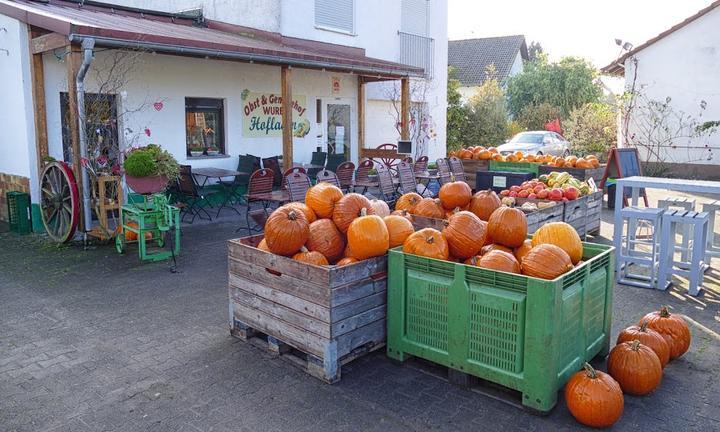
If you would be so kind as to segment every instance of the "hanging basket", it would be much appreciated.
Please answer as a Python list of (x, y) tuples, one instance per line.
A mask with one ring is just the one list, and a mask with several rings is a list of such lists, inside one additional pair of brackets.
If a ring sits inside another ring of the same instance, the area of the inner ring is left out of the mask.
[(126, 175), (126, 183), (133, 191), (139, 194), (149, 194), (161, 192), (166, 189), (168, 182), (168, 178), (165, 176), (159, 176), (137, 177)]

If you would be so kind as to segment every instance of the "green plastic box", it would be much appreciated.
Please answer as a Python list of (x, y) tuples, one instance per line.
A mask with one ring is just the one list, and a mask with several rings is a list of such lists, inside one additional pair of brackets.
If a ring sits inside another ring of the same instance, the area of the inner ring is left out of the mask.
[(492, 171), (518, 172), (523, 173), (532, 173), (535, 177), (539, 177), (539, 166), (542, 165), (538, 163), (524, 162), (506, 162), (490, 160), (489, 170)]
[(411, 355), (496, 383), (521, 392), (523, 406), (542, 412), (550, 411), (557, 402), (557, 392), (585, 361), (609, 352), (614, 264), (613, 246), (584, 243), (584, 264), (554, 280), (545, 280), (406, 254), (398, 247), (389, 252), (387, 319), (388, 332), (387, 355), (401, 362)]
[(20, 234), (29, 234), (32, 230), (32, 220), (30, 196), (28, 193), (15, 191), (11, 191), (6, 194), (8, 212), (9, 226), (11, 231)]

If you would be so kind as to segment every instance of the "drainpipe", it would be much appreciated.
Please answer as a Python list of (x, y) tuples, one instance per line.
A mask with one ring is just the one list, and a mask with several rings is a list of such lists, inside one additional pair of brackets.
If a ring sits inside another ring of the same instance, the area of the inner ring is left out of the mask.
[[(86, 38), (82, 40), (83, 61), (80, 66), (76, 80), (79, 133), (80, 158), (87, 160), (88, 156), (86, 129), (85, 94), (85, 87), (84, 82), (86, 74), (93, 59), (93, 51), (96, 41), (92, 38)], [(92, 221), (89, 178), (86, 168), (81, 169), (83, 201), (83, 221), (84, 241), (87, 237), (87, 233), (91, 230)]]

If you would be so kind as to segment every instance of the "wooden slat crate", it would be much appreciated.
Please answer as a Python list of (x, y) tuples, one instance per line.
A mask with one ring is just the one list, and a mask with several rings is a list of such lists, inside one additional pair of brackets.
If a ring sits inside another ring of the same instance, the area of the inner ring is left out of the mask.
[(484, 160), (464, 159), (462, 160), (466, 181), (470, 186), (470, 187), (474, 189), (476, 185), (476, 173), (479, 171), (488, 171), (489, 167), (489, 160)]
[(294, 356), (293, 363), (300, 363), (308, 373), (328, 383), (336, 382), (341, 378), (341, 365), (363, 354), (384, 346), (386, 337), (385, 325), (387, 280), (387, 256), (372, 258), (356, 264), (341, 267), (312, 265), (262, 251), (255, 247), (262, 238), (262, 234), (228, 241), (229, 263), (229, 317), (231, 334), (245, 340), (250, 340), (260, 335), (271, 351)]
[(413, 224), (416, 230), (419, 230), (425, 228), (433, 228), (441, 232), (445, 227), (445, 220), (426, 217), (417, 215), (413, 215)]
[[(528, 234), (532, 234), (544, 224), (552, 222), (560, 222), (563, 220), (564, 210), (564, 206), (562, 202), (556, 202), (553, 206), (540, 209), (540, 208), (536, 211), (525, 213), (528, 223)], [(536, 203), (543, 202), (554, 202), (547, 200), (531, 200), (519, 198), (516, 201), (516, 207), (519, 208), (523, 203), (528, 201)]]
[(561, 172), (567, 172), (574, 177), (581, 181), (585, 181), (592, 177), (597, 184), (601, 181), (604, 174), (605, 165), (601, 165), (600, 167), (592, 169), (585, 169), (569, 167), (555, 167), (547, 165), (540, 165), (538, 169), (538, 175), (548, 174), (554, 171)]
[(581, 237), (585, 235), (587, 204), (587, 195), (574, 200), (568, 201), (564, 203), (564, 210), (563, 221), (573, 226)]
[(601, 222), (601, 214), (603, 198), (603, 191), (597, 191), (587, 196), (586, 225), (585, 234), (595, 235), (599, 233)]

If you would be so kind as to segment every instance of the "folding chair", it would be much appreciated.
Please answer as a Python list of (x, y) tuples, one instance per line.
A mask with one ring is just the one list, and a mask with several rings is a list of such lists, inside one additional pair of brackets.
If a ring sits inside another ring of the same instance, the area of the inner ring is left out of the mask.
[(443, 158), (439, 158), (436, 162), (438, 171), (439, 179), (439, 184), (443, 185), (452, 181), (453, 177), (449, 164), (447, 159)]
[(273, 185), (275, 187), (281, 187), (283, 178), (282, 171), (279, 164), (279, 159), (276, 155), (272, 157), (262, 159), (263, 167), (264, 168), (272, 170), (274, 174)]
[(193, 176), (190, 165), (180, 165), (179, 176), (177, 183), (177, 191), (178, 199), (182, 204), (181, 209), (183, 214), (181, 219), (182, 223), (188, 214), (192, 214), (192, 218), (189, 223), (193, 223), (196, 217), (200, 217), (200, 219), (206, 219), (202, 217), (203, 212), (207, 216), (207, 220), (212, 220), (210, 215), (204, 207), (212, 205), (206, 197), (214, 192), (208, 191), (204, 193), (198, 185)]
[(356, 179), (353, 183), (353, 192), (358, 187), (362, 187), (363, 189), (361, 193), (364, 195), (367, 191), (369, 187), (377, 187), (379, 186), (378, 182), (374, 181), (370, 181), (369, 177), (369, 173), (374, 167), (374, 163), (371, 159), (365, 159), (359, 164), (356, 175)]
[(417, 172), (423, 172), (427, 171), (427, 167), (429, 159), (428, 156), (422, 156), (415, 162), (414, 167), (414, 171)]
[(392, 208), (397, 198), (397, 193), (396, 188), (394, 184), (392, 175), (390, 169), (386, 166), (380, 163), (377, 167), (379, 188), (382, 199)]
[(413, 158), (409, 156), (407, 156), (401, 160), (401, 162), (405, 162), (411, 165), (413, 164)]
[(305, 202), (305, 198), (307, 191), (311, 186), (311, 180), (305, 173), (303, 169), (303, 172), (295, 172), (291, 173), (286, 177), (287, 189), (289, 196), (289, 200), (295, 202)]
[(287, 169), (283, 174), (283, 179), (281, 189), (287, 190), (287, 182), (288, 176), (295, 173), (299, 173), (306, 174), (306, 172), (305, 168), (301, 167), (294, 167)]
[(327, 161), (325, 165), (325, 169), (331, 171), (336, 172), (339, 165), (346, 161), (345, 154), (329, 154), (327, 157)]
[(344, 162), (337, 167), (336, 174), (340, 184), (340, 188), (345, 192), (348, 192), (353, 185), (353, 175), (355, 170), (355, 166), (352, 162)]
[(403, 194), (411, 192), (417, 192), (417, 183), (414, 171), (411, 163), (406, 162), (402, 162), (397, 166), (399, 181), (400, 193)]
[(240, 155), (237, 168), (237, 172), (246, 173), (236, 176), (232, 181), (220, 181), (221, 184), (226, 187), (226, 189), (231, 191), (231, 196), (235, 202), (240, 203), (244, 200), (243, 195), (248, 185), (250, 174), (255, 171), (254, 167), (255, 161), (255, 156), (249, 155)]
[(449, 158), (449, 163), (450, 171), (453, 175), (456, 181), (461, 181), (465, 182), (466, 180), (464, 168), (462, 162), (459, 158), (453, 156)]
[[(274, 174), (272, 170), (263, 168), (254, 172), (250, 177), (248, 187), (248, 192), (244, 197), (247, 202), (245, 217), (248, 231), (262, 231), (262, 227), (252, 228), (250, 224), (250, 215), (253, 203), (260, 203), (262, 206), (262, 211), (267, 217), (267, 210), (269, 203), (268, 198), (272, 193), (274, 178)], [(245, 227), (240, 226), (236, 232)]]
[(338, 178), (336, 174), (332, 171), (324, 169), (317, 173), (316, 178), (317, 182), (327, 182), (332, 184), (340, 188), (340, 183)]

